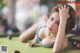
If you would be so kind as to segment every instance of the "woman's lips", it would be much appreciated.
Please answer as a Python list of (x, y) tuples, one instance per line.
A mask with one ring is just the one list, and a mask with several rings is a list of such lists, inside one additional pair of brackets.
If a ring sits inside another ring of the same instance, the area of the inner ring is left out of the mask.
[(52, 28), (48, 27), (49, 30), (52, 31)]

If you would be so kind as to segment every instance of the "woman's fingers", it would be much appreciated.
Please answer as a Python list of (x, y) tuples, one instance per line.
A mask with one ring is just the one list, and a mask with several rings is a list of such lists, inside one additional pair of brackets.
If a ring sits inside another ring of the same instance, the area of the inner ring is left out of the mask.
[[(59, 15), (61, 20), (68, 20), (66, 19), (70, 17), (69, 12), (69, 6), (65, 5), (63, 5), (58, 8), (59, 10)], [(64, 15), (63, 16), (63, 14), (64, 14)], [(65, 18), (64, 19), (64, 17), (65, 17)]]
[(31, 45), (33, 44), (29, 43), (29, 47), (33, 46)]
[(69, 7), (68, 5), (67, 10), (69, 13)]
[(61, 9), (64, 9), (63, 5), (62, 7), (61, 5)]
[(30, 42), (29, 45), (29, 47), (36, 47), (36, 43), (34, 43)]
[(64, 6), (60, 6), (59, 9), (59, 10), (64, 9), (69, 11), (69, 6), (63, 5)]
[(64, 9), (66, 9), (66, 5), (64, 5)]
[(60, 7), (58, 8), (59, 10), (60, 12)]

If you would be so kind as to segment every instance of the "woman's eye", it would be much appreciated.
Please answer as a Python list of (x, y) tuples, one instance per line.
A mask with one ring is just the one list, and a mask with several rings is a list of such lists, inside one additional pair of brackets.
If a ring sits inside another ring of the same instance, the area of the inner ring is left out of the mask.
[(59, 22), (55, 22), (58, 24), (59, 26)]
[(51, 18), (51, 21), (53, 21), (53, 18)]

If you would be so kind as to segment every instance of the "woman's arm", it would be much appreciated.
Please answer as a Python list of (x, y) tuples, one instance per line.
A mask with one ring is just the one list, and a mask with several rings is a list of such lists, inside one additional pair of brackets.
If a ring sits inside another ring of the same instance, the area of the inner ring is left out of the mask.
[(29, 43), (29, 47), (36, 47), (37, 45), (36, 46), (38, 39), (38, 38), (43, 39), (44, 37), (44, 28), (39, 28), (39, 29), (36, 34), (33, 40)]
[[(60, 22), (59, 26), (58, 31), (55, 42), (53, 49), (53, 51), (54, 53), (58, 53), (61, 49), (64, 39), (65, 35), (65, 30), (67, 21), (68, 15), (69, 7), (66, 8), (65, 4), (63, 7), (62, 5), (60, 9), (59, 7), (59, 10)], [(64, 14), (64, 15), (63, 16), (63, 14)]]
[(45, 24), (48, 19), (48, 16), (46, 15), (44, 15), (38, 22), (33, 25), (28, 29), (21, 34), (19, 38), (19, 39), (21, 42), (25, 42), (30, 39), (32, 39), (35, 35), (36, 31), (40, 25)]
[(21, 42), (25, 42), (29, 40), (30, 39), (32, 39), (35, 35), (37, 29), (40, 23), (35, 23), (35, 24), (25, 31), (21, 34), (20, 35), (19, 39)]

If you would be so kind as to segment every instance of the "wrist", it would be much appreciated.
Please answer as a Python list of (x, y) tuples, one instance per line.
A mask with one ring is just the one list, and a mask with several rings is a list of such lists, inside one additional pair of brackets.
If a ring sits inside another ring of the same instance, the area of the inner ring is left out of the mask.
[(62, 17), (61, 15), (60, 20), (65, 20), (65, 21), (69, 18), (66, 16), (67, 17)]
[(67, 22), (67, 19), (60, 19), (60, 22)]

